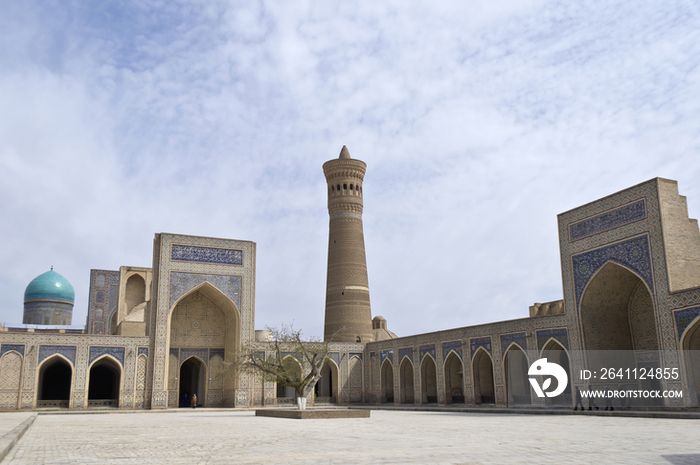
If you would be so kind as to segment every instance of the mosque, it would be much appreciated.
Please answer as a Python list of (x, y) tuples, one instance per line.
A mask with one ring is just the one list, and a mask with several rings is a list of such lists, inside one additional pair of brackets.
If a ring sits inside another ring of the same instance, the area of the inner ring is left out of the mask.
[[(564, 300), (533, 304), (524, 318), (396, 338), (383, 317), (371, 315), (362, 222), (364, 162), (353, 158), (344, 146), (339, 157), (322, 165), (328, 186), (329, 240), (325, 326), (325, 336), (335, 335), (323, 376), (309, 400), (318, 404), (512, 406), (533, 408), (572, 407), (574, 389), (609, 384), (610, 378), (585, 376), (601, 368), (625, 368), (628, 375), (611, 381), (627, 390), (647, 388), (682, 391), (683, 396), (655, 399), (653, 408), (697, 408), (700, 383), (700, 234), (697, 221), (688, 218), (686, 199), (679, 194), (676, 181), (655, 178), (558, 215), (558, 227)], [(254, 329), (256, 261), (256, 244), (250, 241), (161, 233), (155, 235), (152, 268), (123, 266), (118, 270), (91, 270), (87, 326), (70, 326), (75, 293), (70, 283), (53, 269), (38, 276), (26, 287), (23, 326), (0, 328), (0, 409), (161, 409), (182, 406), (184, 392), (197, 393), (201, 406), (246, 407), (283, 404), (292, 401), (290, 391), (252, 375), (220, 375), (229, 356), (246, 343), (258, 344), (262, 352), (272, 349), (264, 332)], [(540, 398), (528, 376), (529, 367), (542, 357), (563, 367), (568, 378), (563, 395)], [(635, 399), (627, 406), (646, 406)]]

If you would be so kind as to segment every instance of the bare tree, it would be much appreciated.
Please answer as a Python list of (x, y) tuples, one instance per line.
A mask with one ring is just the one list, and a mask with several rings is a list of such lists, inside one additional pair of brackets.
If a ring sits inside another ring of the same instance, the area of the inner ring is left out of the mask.
[(279, 385), (295, 388), (297, 403), (300, 409), (305, 409), (305, 399), (320, 379), (323, 366), (329, 356), (329, 344), (317, 338), (311, 338), (306, 341), (302, 341), (302, 332), (293, 328), (293, 324), (283, 325), (279, 328), (265, 328), (272, 333), (272, 341), (265, 343), (251, 343), (241, 349), (236, 355), (231, 363), (231, 367), (243, 371), (261, 374), (266, 381), (274, 381)]

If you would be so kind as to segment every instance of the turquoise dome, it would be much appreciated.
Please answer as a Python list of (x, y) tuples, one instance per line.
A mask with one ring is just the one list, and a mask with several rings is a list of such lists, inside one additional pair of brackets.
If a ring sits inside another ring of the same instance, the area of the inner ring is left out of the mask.
[(52, 270), (38, 276), (30, 282), (25, 291), (24, 302), (35, 300), (56, 300), (65, 302), (74, 303), (75, 292), (69, 281), (61, 275)]

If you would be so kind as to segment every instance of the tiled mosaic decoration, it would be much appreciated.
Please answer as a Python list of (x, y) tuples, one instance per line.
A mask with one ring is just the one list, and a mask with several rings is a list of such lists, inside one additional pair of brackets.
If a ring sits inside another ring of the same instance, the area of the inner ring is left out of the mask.
[(87, 329), (89, 334), (109, 334), (111, 318), (117, 309), (119, 286), (119, 271), (102, 270), (91, 270), (90, 275), (89, 305), (88, 310)]
[(654, 290), (648, 242), (648, 237), (644, 235), (619, 243), (614, 244), (577, 255), (572, 256), (575, 283), (576, 287), (576, 302), (580, 303), (581, 296), (586, 285), (595, 273), (609, 261), (623, 265), (636, 273), (642, 278), (650, 289)]
[(449, 354), (451, 350), (454, 351), (462, 361), (462, 341), (451, 341), (449, 342), (442, 342), (443, 363)]
[(492, 346), (490, 337), (486, 337), (482, 338), (476, 338), (470, 339), (469, 343), (470, 347), (471, 355), (472, 359), (477, 350), (482, 347), (490, 354), (492, 354)]
[(517, 344), (522, 350), (527, 350), (527, 335), (523, 332), (518, 333), (500, 335), (501, 349), (504, 351), (513, 343)]
[(424, 345), (419, 347), (419, 356), (421, 363), (425, 355), (430, 354), (435, 360), (435, 344), (430, 344), (428, 345)]
[(11, 351), (15, 351), (19, 353), (19, 354), (23, 356), (24, 354), (25, 345), (23, 344), (2, 344), (0, 347), (0, 356), (4, 355), (6, 352)]
[[(243, 344), (253, 339), (255, 271), (255, 244), (250, 242), (211, 238), (165, 234), (160, 234), (155, 238), (153, 292), (151, 328), (155, 328), (153, 346), (156, 354), (166, 353), (170, 340), (169, 335), (168, 318), (175, 300), (195, 287), (198, 280), (209, 282), (235, 303), (240, 313), (240, 323), (241, 333), (235, 337)], [(179, 246), (241, 251), (241, 265), (233, 265), (226, 263), (220, 263), (218, 258), (209, 263), (201, 261), (212, 257), (201, 255), (195, 261), (172, 260), (172, 256), (183, 257), (183, 255), (171, 255), (173, 248), (178, 249)], [(153, 373), (152, 408), (162, 408), (168, 405), (168, 393), (165, 389), (169, 370), (165, 358), (156, 356), (153, 362)], [(248, 387), (236, 389), (235, 402), (247, 401), (254, 398)]]
[(407, 348), (400, 348), (398, 352), (399, 356), (399, 357), (398, 363), (401, 364), (405, 356), (406, 357), (413, 363), (413, 350), (412, 346)]
[(64, 356), (74, 364), (75, 364), (76, 360), (76, 346), (42, 345), (39, 350), (39, 357), (38, 362), (41, 363), (45, 359), (50, 356), (56, 354), (60, 354)]
[(95, 360), (105, 354), (110, 355), (118, 360), (120, 364), (124, 365), (125, 347), (103, 347), (97, 346), (95, 347), (90, 347), (89, 357), (88, 364), (92, 364)]
[(537, 343), (537, 347), (540, 352), (543, 349), (545, 345), (550, 339), (554, 339), (558, 341), (565, 349), (569, 349), (568, 333), (566, 328), (556, 328), (558, 329), (542, 330), (536, 332)]
[(173, 244), (171, 250), (171, 260), (176, 261), (187, 261), (219, 264), (238, 265), (243, 265), (243, 250), (208, 247), (202, 247)]
[(642, 219), (646, 217), (646, 209), (644, 200), (640, 200), (623, 206), (597, 215), (579, 222), (574, 223), (569, 225), (569, 237), (573, 241), (595, 234), (602, 232)]
[(700, 307), (693, 307), (687, 309), (676, 311), (674, 313), (674, 318), (676, 325), (676, 331), (678, 335), (679, 342), (683, 334), (692, 321), (696, 319), (700, 314)]

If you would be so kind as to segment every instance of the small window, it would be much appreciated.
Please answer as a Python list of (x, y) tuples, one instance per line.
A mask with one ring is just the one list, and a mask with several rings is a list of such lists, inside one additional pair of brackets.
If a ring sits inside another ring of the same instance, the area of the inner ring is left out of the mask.
[(334, 189), (334, 186), (331, 185), (331, 190), (333, 193)]
[(353, 184), (350, 184), (350, 190), (355, 190), (353, 188)]
[(347, 184), (343, 184), (343, 189), (346, 190), (347, 190)]
[(340, 191), (341, 190), (340, 185), (339, 183), (337, 186), (337, 190)]

